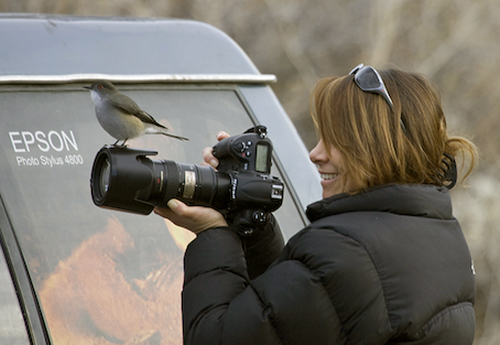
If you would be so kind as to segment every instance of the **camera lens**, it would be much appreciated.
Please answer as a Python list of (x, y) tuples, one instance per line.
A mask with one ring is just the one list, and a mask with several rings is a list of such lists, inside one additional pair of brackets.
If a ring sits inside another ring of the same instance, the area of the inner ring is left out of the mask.
[(111, 178), (111, 164), (109, 158), (105, 153), (96, 157), (95, 165), (93, 169), (93, 175), (92, 192), (95, 199), (100, 201), (104, 200), (109, 189), (110, 182)]
[(184, 164), (166, 160), (151, 160), (147, 156), (156, 155), (156, 151), (151, 151), (123, 148), (111, 146), (104, 146), (96, 156), (91, 174), (91, 187), (92, 199), (97, 206), (122, 210), (142, 214), (149, 214), (155, 206), (165, 206), (171, 198), (177, 198), (191, 205), (211, 206), (220, 209), (226, 209), (230, 201), (231, 180), (228, 174), (215, 172), (211, 167), (188, 164)]
[(224, 208), (228, 205), (230, 198), (229, 194), (231, 183), (229, 176), (223, 173), (217, 173), (210, 167), (191, 164), (186, 164), (163, 160), (157, 161), (153, 160), (150, 168), (152, 173), (152, 183), (146, 188), (137, 194), (137, 198), (148, 202), (154, 205), (163, 206), (172, 198), (177, 198), (188, 204), (193, 205), (213, 206), (217, 208)]
[(101, 196), (105, 195), (109, 188), (110, 176), (110, 171), (111, 173), (109, 160), (105, 157), (104, 161), (101, 166), (98, 175), (99, 173), (99, 193)]

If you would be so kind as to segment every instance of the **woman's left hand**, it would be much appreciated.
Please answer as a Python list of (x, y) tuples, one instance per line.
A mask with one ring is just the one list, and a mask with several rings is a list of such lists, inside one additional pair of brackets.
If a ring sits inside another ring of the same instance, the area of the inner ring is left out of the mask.
[(155, 207), (154, 212), (159, 215), (170, 220), (177, 225), (188, 229), (197, 235), (203, 231), (211, 228), (222, 227), (227, 227), (228, 225), (222, 214), (214, 209), (208, 207), (198, 206), (188, 206), (182, 202), (176, 199), (171, 199), (167, 204), (168, 207)]

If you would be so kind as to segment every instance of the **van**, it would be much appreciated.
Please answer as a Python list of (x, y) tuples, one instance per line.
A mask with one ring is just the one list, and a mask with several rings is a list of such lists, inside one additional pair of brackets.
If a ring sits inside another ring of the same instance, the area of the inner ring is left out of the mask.
[(202, 148), (216, 144), (215, 134), (221, 129), (235, 136), (256, 125), (265, 125), (273, 143), (272, 174), (280, 178), (285, 186), (283, 205), (274, 213), (287, 239), (306, 225), (305, 206), (321, 197), (319, 177), (297, 132), (269, 85), (277, 81), (274, 75), (262, 74), (234, 41), (218, 29), (203, 23), (185, 20), (54, 16), (27, 14), (0, 14), (0, 162), (0, 344), (182, 344), (181, 295), (183, 280), (183, 253), (193, 235), (156, 215), (145, 216), (96, 207), (92, 201), (89, 181), (94, 157), (101, 147), (116, 141), (98, 125), (89, 91), (84, 88), (96, 80), (109, 80), (158, 121), (177, 134), (191, 138), (185, 142), (163, 136), (149, 135), (127, 141), (130, 147), (157, 151), (155, 158), (198, 164), (202, 161)]

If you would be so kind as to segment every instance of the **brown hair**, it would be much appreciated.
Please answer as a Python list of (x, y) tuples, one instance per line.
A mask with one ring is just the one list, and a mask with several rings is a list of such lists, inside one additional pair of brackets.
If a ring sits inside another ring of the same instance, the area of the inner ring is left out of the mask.
[[(341, 182), (345, 188), (348, 178), (361, 190), (374, 186), (390, 183), (409, 183), (443, 185), (443, 161), (445, 153), (453, 157), (469, 158), (470, 164), (463, 179), (470, 174), (476, 163), (476, 146), (465, 138), (448, 136), (445, 117), (441, 105), (440, 97), (433, 84), (426, 78), (420, 75), (391, 69), (379, 72), (394, 103), (393, 111), (382, 96), (376, 94), (362, 91), (353, 80), (353, 75), (341, 77), (324, 78), (318, 82), (311, 96), (311, 111), (314, 123), (327, 151), (333, 146), (342, 153)], [(402, 118), (406, 130), (404, 131), (400, 122)]]

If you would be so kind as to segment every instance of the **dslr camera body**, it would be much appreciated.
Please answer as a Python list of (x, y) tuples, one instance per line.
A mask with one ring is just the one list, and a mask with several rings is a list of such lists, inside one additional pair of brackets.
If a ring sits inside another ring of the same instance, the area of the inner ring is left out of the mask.
[(218, 172), (211, 167), (165, 160), (152, 160), (147, 157), (157, 155), (156, 151), (134, 149), (106, 145), (100, 149), (94, 160), (91, 175), (91, 192), (93, 201), (97, 206), (107, 208), (145, 215), (150, 214), (155, 206), (165, 206), (171, 198), (176, 198), (190, 205), (209, 206), (221, 212), (236, 231), (245, 236), (251, 235), (254, 229), (262, 228), (267, 222), (270, 213), (276, 210), (282, 205), (284, 193), (284, 185), (279, 178), (270, 174), (271, 167), (272, 145), (265, 126), (257, 126), (251, 128), (242, 134), (223, 139), (213, 147), (213, 155), (219, 159)]

